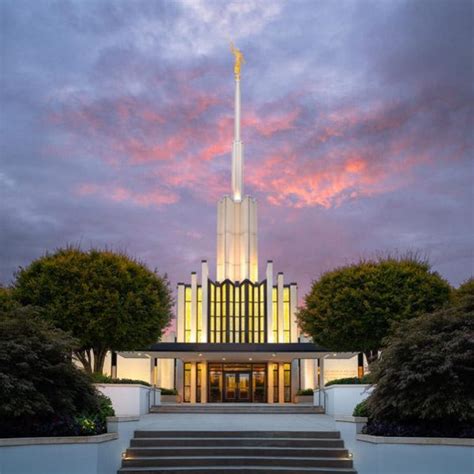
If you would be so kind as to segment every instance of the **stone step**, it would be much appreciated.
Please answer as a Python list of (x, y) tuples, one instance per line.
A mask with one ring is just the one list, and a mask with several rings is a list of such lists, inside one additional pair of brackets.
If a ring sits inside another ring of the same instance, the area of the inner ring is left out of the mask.
[(331, 448), (339, 448), (344, 446), (343, 440), (334, 438), (327, 439), (323, 438), (254, 438), (250, 437), (238, 438), (232, 438), (226, 437), (222, 438), (216, 438), (206, 437), (202, 438), (192, 437), (188, 438), (174, 437), (166, 438), (162, 437), (154, 438), (143, 438), (135, 438), (131, 439), (130, 444), (132, 448), (151, 447), (210, 447), (218, 448), (225, 447), (230, 445), (236, 447), (281, 447), (322, 448), (326, 447)]
[(213, 413), (217, 414), (236, 413), (265, 414), (265, 413), (276, 414), (321, 414), (325, 412), (322, 407), (310, 405), (287, 405), (273, 406), (272, 404), (264, 405), (255, 405), (251, 404), (238, 406), (233, 405), (219, 404), (215, 405), (201, 404), (192, 405), (183, 403), (174, 405), (170, 404), (151, 406), (150, 413)]
[(195, 456), (246, 456), (281, 457), (323, 457), (348, 458), (348, 451), (342, 447), (336, 448), (291, 447), (238, 447), (232, 446), (218, 447), (209, 446), (207, 447), (171, 447), (131, 448), (127, 449), (127, 457), (133, 458), (156, 457)]
[(198, 467), (160, 467), (156, 468), (150, 467), (130, 467), (122, 468), (117, 472), (120, 474), (204, 474), (208, 473), (217, 474), (357, 474), (355, 470), (351, 468), (309, 467), (311, 468), (299, 467), (280, 467), (242, 466), (230, 466), (223, 467), (219, 466), (215, 467), (210, 466)]
[(279, 439), (340, 439), (340, 432), (336, 431), (214, 431), (210, 430), (204, 431), (193, 430), (187, 431), (174, 431), (152, 430), (136, 430), (134, 433), (134, 438), (197, 438), (204, 439), (202, 438), (221, 439), (225, 438), (242, 439), (260, 439), (264, 438)]
[(196, 456), (156, 457), (124, 458), (122, 461), (122, 467), (167, 467), (224, 466), (255, 466), (270, 467), (274, 466), (297, 467), (327, 467), (352, 468), (352, 459), (347, 458), (325, 457), (298, 457), (248, 456), (235, 456), (228, 455), (224, 456)]

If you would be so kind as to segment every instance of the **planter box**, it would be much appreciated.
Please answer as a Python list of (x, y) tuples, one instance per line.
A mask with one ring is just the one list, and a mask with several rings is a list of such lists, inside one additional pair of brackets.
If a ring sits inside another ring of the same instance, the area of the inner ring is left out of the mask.
[(179, 403), (179, 395), (165, 395), (161, 394), (161, 403)]
[(359, 474), (445, 474), (449, 473), (462, 474), (472, 474), (474, 465), (474, 439), (414, 437), (381, 437), (361, 434), (361, 430), (368, 419), (361, 417), (344, 416), (335, 418), (336, 428), (340, 433), (346, 447), (353, 457), (354, 467)]
[[(321, 395), (324, 395), (325, 399), (325, 408), (326, 414), (336, 416), (351, 416), (356, 405), (367, 398), (373, 390), (372, 386), (368, 384), (336, 384), (325, 388)], [(317, 398), (319, 405), (319, 394), (315, 394), (315, 399)]]
[(102, 435), (90, 436), (15, 438), (0, 439), (0, 473), (7, 474), (103, 474), (110, 472), (116, 472), (120, 466), (121, 456), (121, 448), (117, 433), (107, 433)]
[(148, 413), (151, 404), (160, 404), (160, 392), (158, 388), (156, 391), (156, 401), (153, 399), (154, 395), (151, 388), (140, 384), (94, 384), (98, 390), (111, 399), (116, 416), (139, 416)]
[[(474, 470), (474, 439), (417, 437), (384, 437), (356, 434), (356, 445), (353, 451), (355, 466), (359, 474), (400, 474), (404, 473), (417, 474), (444, 474), (448, 473), (465, 474), (471, 474)], [(356, 462), (359, 457), (361, 462)]]
[(295, 403), (300, 404), (309, 404), (313, 405), (313, 399), (314, 399), (313, 395), (296, 395), (295, 398)]

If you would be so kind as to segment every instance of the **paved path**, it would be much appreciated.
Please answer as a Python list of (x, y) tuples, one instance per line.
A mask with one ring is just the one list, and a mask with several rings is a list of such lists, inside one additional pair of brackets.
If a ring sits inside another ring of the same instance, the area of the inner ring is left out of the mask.
[(334, 417), (318, 414), (219, 414), (197, 413), (161, 413), (144, 415), (140, 419), (137, 429), (142, 430), (205, 430), (242, 431), (248, 430), (265, 431), (277, 430), (298, 431), (328, 431), (335, 430)]

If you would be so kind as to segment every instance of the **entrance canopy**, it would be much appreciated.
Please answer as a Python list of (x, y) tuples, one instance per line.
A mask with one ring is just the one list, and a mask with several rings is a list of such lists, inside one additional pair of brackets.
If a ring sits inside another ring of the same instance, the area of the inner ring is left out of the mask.
[[(261, 344), (253, 343), (191, 343), (169, 342), (160, 342), (143, 351), (135, 351), (129, 355), (136, 358), (137, 355), (155, 357), (161, 359), (175, 358), (191, 362), (198, 362), (202, 360), (219, 362), (224, 361), (241, 362), (245, 361), (260, 362), (266, 361), (287, 362), (296, 359), (335, 358), (352, 358), (356, 353), (349, 352), (345, 353), (335, 353), (309, 342), (293, 343), (265, 343)], [(119, 352), (123, 357), (127, 357), (128, 352)]]

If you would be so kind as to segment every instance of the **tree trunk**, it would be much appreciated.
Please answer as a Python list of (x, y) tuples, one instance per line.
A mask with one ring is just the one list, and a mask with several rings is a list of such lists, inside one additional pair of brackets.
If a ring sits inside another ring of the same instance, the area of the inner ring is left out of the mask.
[(77, 351), (73, 351), (74, 355), (79, 361), (83, 366), (85, 372), (91, 374), (92, 372), (92, 367), (90, 358), (90, 354), (89, 350), (75, 350)]
[(107, 351), (107, 349), (101, 348), (99, 349), (93, 349), (94, 359), (94, 373), (98, 373), (102, 374), (103, 372), (103, 368)]
[(366, 350), (368, 351), (364, 351), (364, 353), (367, 359), (369, 366), (378, 359), (378, 350)]

